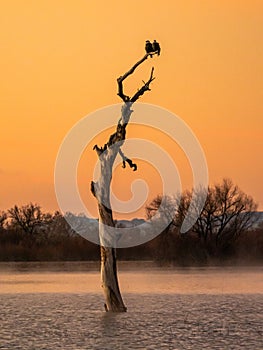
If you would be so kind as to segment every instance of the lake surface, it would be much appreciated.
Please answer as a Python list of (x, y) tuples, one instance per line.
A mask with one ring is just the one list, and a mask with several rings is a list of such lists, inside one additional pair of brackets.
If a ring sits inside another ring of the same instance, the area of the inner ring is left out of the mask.
[(240, 269), (236, 268), (184, 269), (162, 269), (151, 266), (120, 265), (119, 279), (124, 300), (129, 312), (122, 314), (105, 313), (103, 307), (103, 296), (100, 286), (99, 273), (94, 266), (84, 265), (75, 272), (66, 268), (44, 268), (40, 266), (0, 264), (0, 299), (1, 303), (0, 322), (0, 349), (20, 350), (57, 349), (85, 350), (94, 349), (219, 349), (255, 349), (262, 350), (263, 346), (262, 308), (263, 304), (263, 268)]

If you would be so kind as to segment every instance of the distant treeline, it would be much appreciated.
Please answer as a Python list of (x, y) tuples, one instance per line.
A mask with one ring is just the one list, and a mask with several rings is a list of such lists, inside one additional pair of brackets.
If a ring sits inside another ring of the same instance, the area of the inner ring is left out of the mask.
[[(202, 210), (198, 207), (204, 191), (195, 192), (185, 191), (180, 198), (176, 196), (163, 197), (157, 196), (146, 208), (146, 214), (148, 219), (156, 215), (162, 220), (164, 217), (168, 219), (169, 225), (159, 236), (144, 244), (135, 247), (118, 249), (117, 255), (119, 260), (153, 260), (162, 265), (193, 266), (231, 264), (259, 264), (263, 262), (263, 223), (255, 224), (258, 217), (253, 199), (245, 194), (229, 180), (224, 180), (221, 184), (210, 187)], [(99, 246), (90, 242), (74, 232), (65, 219), (59, 212), (52, 213), (44, 213), (39, 205), (31, 203), (20, 207), (15, 206), (7, 211), (0, 213), (0, 261), (95, 261), (100, 259)], [(185, 233), (180, 233), (181, 226), (187, 215), (190, 204), (198, 211), (198, 218), (191, 230)]]

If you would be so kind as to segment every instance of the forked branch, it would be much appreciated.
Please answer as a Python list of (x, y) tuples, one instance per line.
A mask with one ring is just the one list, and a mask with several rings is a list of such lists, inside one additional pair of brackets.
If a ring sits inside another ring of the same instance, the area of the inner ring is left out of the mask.
[[(128, 114), (129, 116), (131, 113), (131, 109), (132, 104), (138, 100), (146, 91), (150, 91), (150, 86), (151, 82), (155, 79), (153, 76), (154, 71), (154, 67), (152, 67), (150, 76), (147, 82), (143, 82), (143, 86), (131, 97), (124, 94), (123, 89), (123, 81), (129, 76), (134, 73), (135, 69), (141, 64), (150, 56), (154, 54), (154, 53), (149, 54), (147, 53), (137, 62), (133, 65), (131, 69), (126, 72), (123, 76), (121, 76), (117, 79), (118, 87), (118, 94), (123, 101), (124, 101), (127, 108)], [(122, 116), (118, 122), (116, 129), (116, 132), (111, 135), (107, 143), (102, 147), (95, 145), (93, 148), (96, 152), (99, 157), (111, 146), (118, 142), (124, 142), (126, 135), (126, 129), (128, 122), (129, 118), (124, 118), (122, 113)], [(137, 169), (137, 165), (124, 155), (120, 149), (119, 153), (123, 160), (123, 167), (126, 168), (126, 161), (135, 172)]]
[[(142, 59), (141, 59), (133, 65), (133, 67), (122, 76), (121, 76), (117, 79), (118, 87), (118, 96), (125, 102), (135, 102), (145, 91), (150, 90), (149, 88), (149, 84), (154, 80), (153, 76), (153, 72), (154, 68), (152, 68), (151, 76), (147, 83), (144, 83), (144, 85), (135, 95), (131, 98), (123, 93), (123, 82), (129, 75), (133, 74), (136, 68), (145, 61), (148, 57), (149, 56), (154, 54), (152, 54), (146, 53), (148, 54), (144, 55)], [(144, 87), (147, 85), (145, 84), (148, 84), (148, 88)], [(138, 93), (139, 91), (141, 92), (138, 96)]]
[(154, 67), (152, 67), (151, 74), (149, 80), (145, 83), (144, 81), (144, 84), (134, 95), (131, 99), (130, 102), (134, 103), (134, 102), (138, 100), (140, 96), (142, 96), (146, 91), (150, 91), (150, 84), (155, 78), (153, 77)]

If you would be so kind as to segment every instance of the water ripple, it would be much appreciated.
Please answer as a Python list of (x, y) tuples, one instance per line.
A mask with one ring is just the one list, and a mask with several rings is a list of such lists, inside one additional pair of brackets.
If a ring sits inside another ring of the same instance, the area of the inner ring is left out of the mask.
[(258, 294), (248, 295), (219, 295), (125, 294), (124, 297), (130, 311), (123, 314), (115, 314), (105, 313), (102, 307), (103, 303), (102, 294), (83, 294), (36, 293), (32, 294), (1, 294), (0, 332), (0, 350), (34, 350), (61, 349), (65, 350), (116, 349), (145, 349), (149, 350), (162, 349), (253, 349), (258, 350), (262, 349), (262, 308), (263, 304), (262, 295)]

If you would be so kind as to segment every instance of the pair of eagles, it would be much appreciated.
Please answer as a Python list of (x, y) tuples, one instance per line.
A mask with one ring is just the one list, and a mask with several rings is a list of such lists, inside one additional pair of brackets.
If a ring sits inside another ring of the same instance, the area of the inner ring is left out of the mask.
[[(155, 40), (154, 40), (152, 44), (148, 39), (146, 42), (145, 49), (147, 54), (153, 53), (157, 53), (159, 57), (160, 53), (160, 49), (161, 51), (159, 43)], [(152, 55), (151, 56), (152, 58)]]

